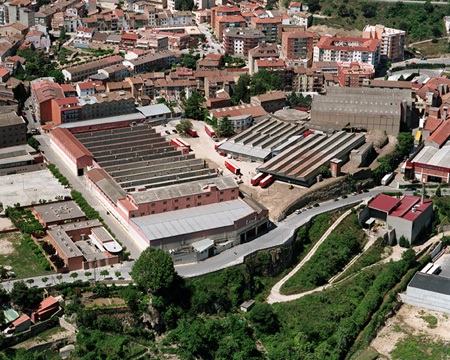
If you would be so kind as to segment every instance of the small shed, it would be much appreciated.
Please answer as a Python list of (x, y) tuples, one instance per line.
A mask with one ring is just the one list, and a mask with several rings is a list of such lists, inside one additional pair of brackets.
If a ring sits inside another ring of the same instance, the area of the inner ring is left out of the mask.
[(71, 344), (61, 348), (59, 351), (60, 355), (62, 359), (66, 358), (72, 354), (75, 350), (75, 346)]
[(243, 312), (247, 312), (251, 310), (255, 303), (255, 300), (244, 301), (240, 306), (240, 310)]

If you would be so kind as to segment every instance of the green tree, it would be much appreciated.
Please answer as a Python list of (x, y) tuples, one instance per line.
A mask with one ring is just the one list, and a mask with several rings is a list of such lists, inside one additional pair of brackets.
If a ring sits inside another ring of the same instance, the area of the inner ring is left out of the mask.
[(320, 11), (321, 7), (320, 2), (319, 0), (306, 0), (306, 3), (308, 7), (310, 12), (314, 13)]
[(330, 168), (326, 166), (321, 166), (319, 169), (319, 174), (321, 174), (323, 178), (330, 178), (332, 174), (331, 173)]
[(6, 322), (6, 318), (4, 313), (1, 309), (0, 311), (0, 329)]
[(267, 334), (272, 334), (278, 332), (279, 327), (279, 323), (275, 313), (272, 308), (268, 303), (264, 302), (265, 303), (259, 303), (255, 305), (248, 315), (250, 320), (258, 331)]
[(152, 247), (147, 247), (141, 254), (132, 266), (131, 277), (138, 286), (148, 291), (157, 292), (166, 290), (173, 284), (175, 277), (175, 272), (172, 259), (169, 254), (160, 249), (156, 249)]
[(35, 137), (31, 136), (28, 140), (27, 142), (28, 144), (29, 145), (36, 150), (39, 150), (40, 143), (39, 142)]
[(377, 13), (378, 5), (376, 2), (363, 2), (361, 5), (361, 9), (363, 16), (367, 18), (371, 18), (375, 17)]
[(78, 277), (78, 273), (74, 272), (70, 274), (70, 277), (74, 279), (76, 279)]
[(436, 190), (435, 195), (436, 197), (440, 197), (442, 196), (441, 192), (441, 188), (439, 185), (438, 188)]
[(85, 272), (84, 275), (88, 278), (93, 274), (89, 271)]
[(0, 213), (2, 213), (4, 209), (4, 207), (2, 202), (0, 202)]
[(102, 270), (100, 273), (100, 275), (104, 277), (105, 280), (105, 277), (109, 275), (109, 274), (108, 270), (104, 269), (106, 270)]
[(233, 105), (239, 105), (241, 101), (245, 103), (249, 103), (250, 101), (250, 97), (249, 88), (251, 80), (250, 74), (246, 73), (239, 77), (238, 81), (236, 85), (235, 90), (231, 98)]
[(198, 92), (194, 92), (184, 103), (185, 107), (185, 116), (192, 119), (199, 120), (204, 120), (203, 117), (204, 116), (203, 111), (201, 104), (205, 102), (205, 98)]
[(50, 279), (48, 277), (44, 277), (41, 279), (43, 283), (48, 283), (46, 282)]
[(10, 294), (11, 300), (12, 302), (23, 309), (32, 310), (42, 299), (42, 290), (35, 288), (30, 288), (26, 285), (24, 281), (15, 281)]
[(218, 136), (221, 137), (230, 137), (235, 134), (234, 129), (233, 122), (229, 119), (229, 115), (225, 115), (219, 122), (218, 127)]
[(63, 43), (64, 42), (70, 38), (70, 36), (66, 34), (66, 32), (65, 27), (61, 27), (60, 30), (59, 41)]
[(179, 123), (175, 126), (176, 130), (180, 133), (187, 133), (187, 131), (193, 127), (192, 122), (188, 119), (181, 119)]
[(26, 281), (31, 287), (31, 283), (32, 285), (34, 283), (34, 279), (27, 279)]
[(405, 238), (406, 237), (402, 235), (399, 239), (398, 242), (398, 243), (400, 247), (409, 248), (410, 246), (409, 241)]
[(115, 275), (117, 279), (120, 277), (121, 277), (121, 272), (119, 271), (115, 271)]
[(409, 249), (402, 253), (402, 260), (404, 260), (407, 264), (409, 268), (411, 268), (415, 265), (416, 261), (416, 257), (415, 252), (413, 249)]
[(61, 283), (61, 281), (63, 277), (62, 275), (57, 275), (56, 277)]

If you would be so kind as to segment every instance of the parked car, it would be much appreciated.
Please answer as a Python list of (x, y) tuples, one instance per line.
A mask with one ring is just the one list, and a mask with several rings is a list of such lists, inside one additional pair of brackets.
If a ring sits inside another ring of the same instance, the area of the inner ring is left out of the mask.
[(179, 132), (175, 129), (173, 129), (172, 132), (176, 134), (177, 133)]
[(317, 207), (321, 206), (320, 205), (319, 203), (316, 203), (312, 206)]
[(298, 214), (296, 215), (301, 214), (302, 210), (301, 209), (297, 209), (295, 212), (295, 214)]
[(336, 198), (332, 200), (335, 201), (335, 202), (340, 200), (337, 198)]
[(345, 199), (349, 197), (347, 195), (343, 195), (342, 198), (343, 199)]
[(228, 155), (224, 152), (220, 152), (219, 155), (225, 157)]
[(170, 134), (170, 131), (169, 130), (165, 130), (165, 131), (166, 134)]

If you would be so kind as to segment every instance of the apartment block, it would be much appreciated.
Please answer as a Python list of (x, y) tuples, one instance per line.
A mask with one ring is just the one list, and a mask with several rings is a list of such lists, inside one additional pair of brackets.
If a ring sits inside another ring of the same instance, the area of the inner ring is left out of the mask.
[(338, 63), (338, 77), (340, 86), (345, 87), (362, 87), (365, 79), (374, 79), (375, 71), (373, 66), (369, 64), (360, 64), (356, 62), (347, 62), (345, 63)]
[(225, 5), (227, 6), (223, 6), (215, 7), (211, 8), (211, 26), (214, 30), (216, 27), (216, 19), (217, 17), (228, 16), (240, 15), (241, 13), (240, 9), (236, 6), (232, 5)]
[(279, 54), (278, 49), (276, 44), (262, 43), (255, 48), (249, 51), (248, 58), (249, 72), (251, 76), (255, 71), (255, 64), (256, 60), (274, 58), (279, 58)]
[(23, 118), (19, 116), (14, 112), (8, 112), (10, 113), (0, 114), (0, 148), (2, 148), (24, 144), (26, 144), (27, 140), (26, 135), (27, 130), (27, 126)]
[(18, 22), (28, 27), (35, 26), (35, 14), (31, 0), (15, 0), (7, 4), (8, 23), (14, 23)]
[(375, 68), (379, 65), (380, 59), (380, 40), (375, 39), (371, 39), (351, 37), (334, 37), (326, 35), (322, 37), (314, 48), (314, 55), (313, 59), (315, 62), (322, 61), (357, 62), (363, 64), (372, 64)]
[(258, 46), (260, 43), (264, 43), (266, 38), (264, 34), (259, 30), (252, 29), (234, 28), (227, 28), (223, 35), (223, 46), (224, 52), (227, 52), (232, 55), (243, 55), (247, 56), (249, 51), (254, 48)]
[(80, 65), (66, 69), (62, 70), (64, 76), (67, 81), (78, 81), (83, 80), (96, 73), (101, 69), (114, 65), (122, 63), (123, 59), (120, 55), (116, 55), (107, 58), (91, 62), (86, 64)]
[(216, 25), (214, 29), (216, 37), (220, 40), (224, 39), (223, 38), (224, 31), (228, 28), (243, 28), (246, 26), (245, 19), (240, 15), (231, 15), (229, 16), (220, 16), (216, 18), (216, 22), (215, 23)]
[(324, 85), (324, 73), (319, 69), (306, 68), (302, 67), (298, 67), (294, 69), (293, 84), (293, 91), (298, 92), (322, 92)]
[(281, 38), (282, 30), (282, 22), (280, 18), (276, 17), (271, 18), (267, 17), (268, 18), (263, 18), (253, 17), (251, 20), (251, 28), (260, 30), (264, 34), (266, 38), (266, 42), (272, 43), (276, 43)]
[(64, 123), (73, 122), (80, 120), (82, 107), (81, 107), (80, 103), (76, 97), (67, 97), (69, 98), (53, 99), (51, 100), (51, 104), (52, 120), (54, 124), (60, 124)]
[(308, 32), (283, 32), (282, 36), (282, 40), (281, 53), (285, 60), (306, 60), (311, 61), (313, 57), (314, 47), (317, 43), (320, 37), (317, 34)]
[(380, 55), (382, 60), (403, 60), (404, 56), (404, 49), (406, 32), (404, 31), (386, 27), (383, 25), (376, 25), (374, 26), (366, 25), (363, 31), (363, 38), (376, 39), (381, 41)]
[(82, 107), (81, 114), (81, 120), (104, 117), (109, 117), (118, 115), (131, 113), (135, 111), (134, 98), (130, 93), (123, 91), (111, 92), (86, 96), (87, 97), (79, 97), (78, 100)]

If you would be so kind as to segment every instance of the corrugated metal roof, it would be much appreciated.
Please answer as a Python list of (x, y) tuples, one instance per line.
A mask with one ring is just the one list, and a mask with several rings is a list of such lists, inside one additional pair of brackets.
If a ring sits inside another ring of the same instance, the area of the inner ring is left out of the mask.
[(136, 108), (136, 110), (143, 114), (146, 117), (171, 113), (170, 109), (164, 104), (156, 104), (154, 105), (144, 106)]
[(450, 279), (440, 276), (425, 274), (417, 272), (407, 287), (411, 287), (447, 295), (450, 295)]
[(255, 212), (251, 207), (239, 199), (225, 202), (180, 210), (166, 213), (145, 216), (131, 219), (131, 221), (139, 227), (145, 235), (149, 241), (207, 230), (223, 227), (232, 226), (236, 220), (238, 220)]

